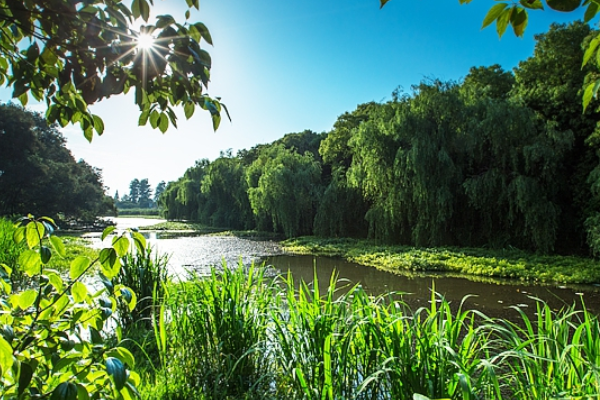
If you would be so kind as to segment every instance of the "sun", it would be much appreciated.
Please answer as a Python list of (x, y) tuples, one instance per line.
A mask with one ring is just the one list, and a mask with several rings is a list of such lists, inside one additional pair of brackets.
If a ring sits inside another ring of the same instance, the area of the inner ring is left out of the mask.
[(142, 50), (147, 50), (151, 49), (154, 45), (154, 38), (150, 35), (143, 33), (137, 37), (137, 47)]

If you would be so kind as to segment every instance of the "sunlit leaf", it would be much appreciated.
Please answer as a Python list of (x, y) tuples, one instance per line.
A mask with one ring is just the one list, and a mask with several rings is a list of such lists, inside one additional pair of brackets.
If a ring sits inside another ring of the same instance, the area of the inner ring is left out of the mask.
[(86, 285), (81, 282), (75, 282), (71, 288), (71, 292), (73, 296), (73, 300), (77, 303), (79, 303), (85, 300), (89, 293)]
[(44, 225), (40, 222), (36, 221), (32, 221), (26, 225), (26, 230), (25, 234), (26, 242), (29, 248), (32, 248), (40, 245), (42, 239), (45, 233), (45, 229)]
[(483, 21), (482, 25), (482, 29), (488, 26), (493, 22), (497, 20), (498, 18), (508, 5), (509, 4), (503, 3), (499, 3), (491, 7)]
[(120, 360), (131, 368), (135, 367), (135, 358), (131, 352), (127, 349), (123, 347), (117, 347), (110, 350), (106, 353), (107, 356), (116, 358)]
[(58, 237), (54, 235), (49, 237), (49, 241), (50, 239), (50, 243), (59, 256), (63, 257), (63, 259), (66, 255), (65, 248), (63, 241)]
[(18, 295), (18, 304), (21, 309), (25, 310), (32, 306), (35, 302), (37, 298), (38, 294), (37, 290), (33, 289), (29, 289), (22, 292)]
[(522, 37), (528, 23), (528, 16), (527, 12), (523, 9), (519, 8), (515, 8), (511, 16), (511, 23), (514, 32), (517, 37)]
[(87, 257), (83, 256), (79, 256), (72, 261), (70, 265), (69, 275), (72, 280), (78, 279), (88, 268), (91, 264), (91, 260)]
[(33, 250), (27, 250), (23, 251), (19, 257), (19, 263), (27, 276), (33, 276), (41, 273), (41, 268), (42, 262), (39, 253)]
[(106, 238), (107, 237), (116, 230), (116, 228), (113, 224), (113, 226), (109, 226), (103, 230), (101, 237), (101, 239), (103, 242)]
[(113, 241), (112, 245), (116, 252), (119, 257), (122, 257), (126, 255), (129, 250), (130, 243), (128, 238), (124, 236), (116, 236), (113, 240)]
[(145, 250), (147, 245), (145, 237), (139, 232), (132, 232), (131, 234), (137, 249), (142, 255), (145, 254)]
[(2, 376), (8, 371), (9, 371), (13, 364), (13, 350), (9, 343), (0, 335), (0, 376)]

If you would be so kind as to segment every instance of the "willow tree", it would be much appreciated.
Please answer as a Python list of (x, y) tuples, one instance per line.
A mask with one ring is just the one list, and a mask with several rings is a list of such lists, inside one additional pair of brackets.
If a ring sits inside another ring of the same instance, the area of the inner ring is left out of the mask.
[(241, 159), (236, 157), (232, 157), (231, 153), (222, 153), (221, 156), (208, 165), (201, 183), (201, 191), (205, 199), (205, 204), (199, 215), (200, 221), (214, 226), (238, 229), (254, 229), (254, 220), (247, 193), (246, 171)]
[(279, 144), (267, 148), (262, 151), (257, 160), (252, 163), (247, 171), (248, 195), (252, 209), (258, 221), (259, 227), (264, 228), (268, 223), (269, 219), (273, 229), (290, 237), (312, 233), (313, 222), (321, 189), (321, 169), (320, 165), (309, 151), (302, 155), (292, 150), (286, 149), (283, 145)]

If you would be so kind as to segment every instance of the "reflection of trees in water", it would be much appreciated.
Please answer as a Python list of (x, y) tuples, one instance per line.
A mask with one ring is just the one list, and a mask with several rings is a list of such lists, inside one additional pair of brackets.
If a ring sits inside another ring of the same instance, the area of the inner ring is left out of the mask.
[(361, 285), (368, 294), (377, 295), (395, 292), (404, 292), (403, 298), (412, 308), (430, 305), (432, 288), (457, 307), (466, 295), (474, 295), (466, 300), (467, 307), (480, 310), (493, 316), (504, 317), (517, 314), (511, 307), (519, 305), (533, 314), (535, 310), (535, 301), (530, 297), (536, 297), (545, 301), (554, 309), (559, 310), (564, 306), (579, 302), (581, 292), (587, 309), (596, 313), (600, 313), (600, 287), (589, 285), (580, 285), (572, 287), (561, 287), (525, 285), (506, 280), (497, 283), (472, 281), (464, 278), (452, 277), (440, 274), (416, 274), (408, 276), (398, 275), (348, 262), (340, 259), (310, 256), (278, 256), (268, 258), (268, 263), (272, 264), (284, 273), (290, 270), (297, 281), (301, 279), (312, 283), (315, 267), (319, 283), (320, 291), (324, 292), (334, 271), (339, 271), (338, 288), (348, 282)]

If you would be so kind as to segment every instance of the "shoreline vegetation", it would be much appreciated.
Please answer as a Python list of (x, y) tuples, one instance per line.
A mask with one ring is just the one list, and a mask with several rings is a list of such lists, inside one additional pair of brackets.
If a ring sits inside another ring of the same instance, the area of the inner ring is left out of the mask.
[(442, 273), (453, 276), (458, 276), (472, 280), (508, 279), (516, 283), (555, 284), (600, 284), (600, 260), (578, 256), (541, 255), (517, 249), (455, 248), (448, 247), (432, 248), (418, 248), (407, 246), (381, 244), (373, 240), (342, 238), (323, 238), (308, 236), (288, 239), (280, 241), (281, 237), (274, 233), (254, 231), (236, 231), (213, 228), (195, 222), (168, 221), (166, 222), (140, 228), (140, 230), (173, 231), (186, 231), (209, 235), (232, 236), (247, 238), (279, 241), (285, 253), (293, 255), (306, 255), (341, 258), (347, 261), (375, 268), (396, 274), (410, 275), (415, 274), (437, 274)]

